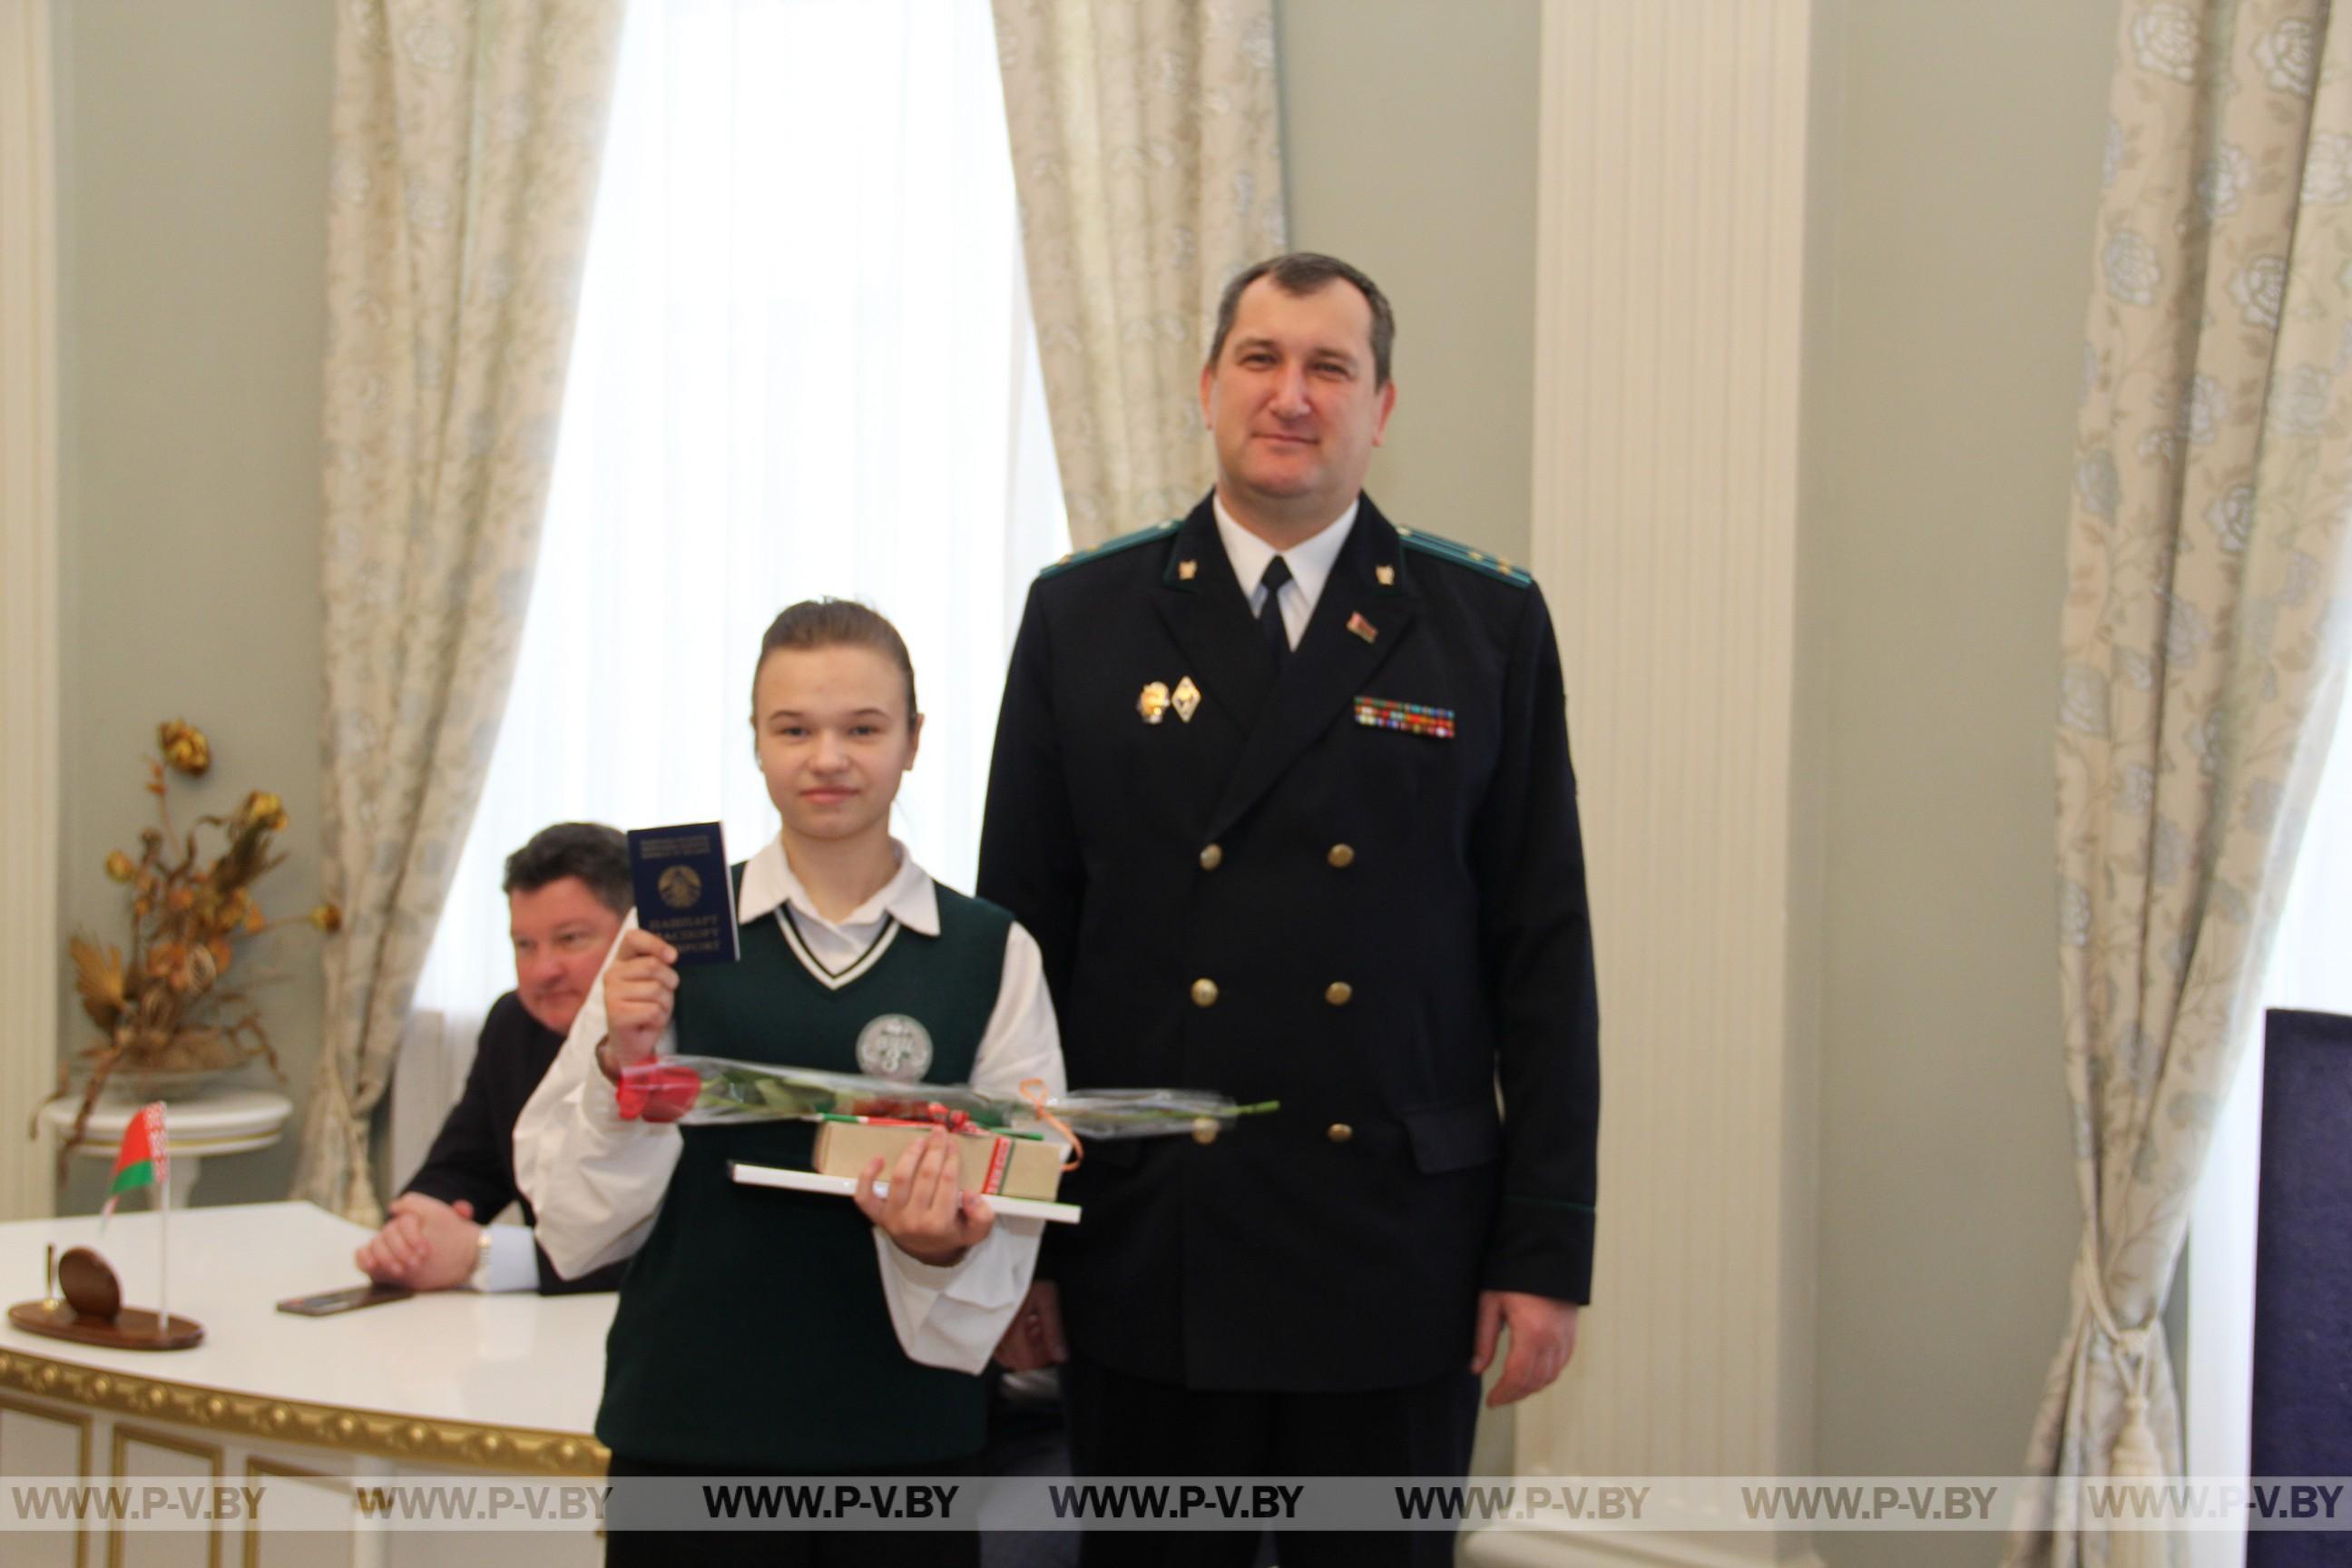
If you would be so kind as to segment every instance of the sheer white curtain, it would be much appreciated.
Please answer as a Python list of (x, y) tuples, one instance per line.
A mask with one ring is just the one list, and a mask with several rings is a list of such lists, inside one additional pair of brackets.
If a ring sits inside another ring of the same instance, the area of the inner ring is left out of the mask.
[(459, 1086), (482, 1011), (512, 983), (499, 863), (547, 822), (587, 818), (625, 826), (719, 818), (736, 859), (772, 835), (776, 824), (750, 750), (750, 686), (760, 633), (786, 603), (823, 595), (865, 599), (893, 619), (909, 642), (927, 722), (919, 763), (900, 795), (896, 830), (935, 875), (969, 889), (1001, 676), (1029, 579), (1068, 547), (1021, 262), (1013, 186), (989, 0), (635, 0), (628, 19), (544, 538), (518, 671), (487, 784), (417, 996), (394, 1093), (393, 1179), (410, 1174)]

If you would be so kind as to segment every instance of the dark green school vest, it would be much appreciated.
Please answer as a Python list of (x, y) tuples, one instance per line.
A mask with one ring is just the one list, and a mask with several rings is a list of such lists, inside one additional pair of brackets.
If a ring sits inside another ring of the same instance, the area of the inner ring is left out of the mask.
[[(973, 1456), (985, 1443), (985, 1400), (978, 1377), (914, 1363), (900, 1349), (881, 1289), (873, 1228), (849, 1198), (737, 1185), (728, 1177), (730, 1161), (809, 1169), (815, 1124), (785, 1121), (681, 1128), (683, 1149), (650, 1236), (627, 1267), (608, 1340), (606, 1378), (595, 1433), (614, 1452), (636, 1459), (740, 1473), (901, 1467)], [(937, 888), (940, 931), (934, 939), (900, 927), (878, 962), (836, 991), (815, 980), (791, 952), (774, 916), (743, 925), (740, 962), (683, 970), (672, 1013), (679, 1053), (857, 1073), (858, 1037), (872, 1021), (896, 1014), (919, 1022), (932, 1043), (927, 1081), (966, 1083), (1001, 986), (1011, 917), (999, 908)]]

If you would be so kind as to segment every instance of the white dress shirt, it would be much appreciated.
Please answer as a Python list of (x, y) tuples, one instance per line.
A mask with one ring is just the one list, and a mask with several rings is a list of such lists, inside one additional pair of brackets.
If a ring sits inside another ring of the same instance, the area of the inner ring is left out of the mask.
[(1213, 510), (1219, 536), (1238, 581), (1244, 589), (1253, 617), (1260, 612), (1266, 594), (1260, 578), (1276, 554), (1280, 552), (1293, 574), (1281, 587), (1277, 603), (1290, 646), (1295, 651), (1310, 620), (1324, 586), (1359, 513), (1360, 500), (1352, 502), (1330, 523), (1299, 544), (1279, 552), (1269, 542), (1241, 525), (1226, 509), (1221, 496), (1213, 494)]
[[(648, 1236), (682, 1146), (677, 1125), (623, 1120), (593, 1054), (607, 1033), (601, 972), (561, 1051), (520, 1117), (513, 1139), (518, 1184), (533, 1204), (538, 1244), (567, 1279), (632, 1255)], [(983, 1369), (1028, 1288), (1044, 1222), (998, 1215), (990, 1236), (952, 1267), (929, 1267), (903, 1253), (878, 1227), (874, 1230), (882, 1284), (901, 1347), (916, 1362), (971, 1373)], [(785, 930), (787, 946), (814, 978), (833, 987), (850, 984), (906, 931), (936, 937), (940, 924), (935, 884), (894, 839), (900, 868), (887, 885), (841, 921), (824, 918), (792, 870), (779, 837), (758, 850), (746, 866), (738, 910), (740, 924), (774, 919)], [(1036, 943), (1017, 922), (1009, 933), (999, 992), (974, 1062), (971, 1087), (985, 1094), (1013, 1099), (1024, 1079), (1043, 1079), (1051, 1095), (1066, 1089), (1058, 1035)], [(676, 1051), (675, 1029), (666, 1030), (657, 1048), (665, 1055)]]
[(492, 1224), (486, 1226), (487, 1239), (469, 1283), (476, 1289), (488, 1292), (513, 1292), (536, 1289), (540, 1282), (537, 1256), (531, 1227), (517, 1224)]

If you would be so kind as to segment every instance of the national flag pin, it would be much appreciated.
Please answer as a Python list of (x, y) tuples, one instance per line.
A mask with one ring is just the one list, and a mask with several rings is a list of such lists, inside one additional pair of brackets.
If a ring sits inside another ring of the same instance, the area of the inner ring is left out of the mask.
[(1360, 613), (1351, 615), (1345, 628), (1369, 644), (1373, 643), (1378, 636), (1377, 629)]

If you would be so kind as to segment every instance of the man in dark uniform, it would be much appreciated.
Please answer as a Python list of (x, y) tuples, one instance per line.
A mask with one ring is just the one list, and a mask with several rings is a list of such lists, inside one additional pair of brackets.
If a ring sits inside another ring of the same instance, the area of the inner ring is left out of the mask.
[[(1591, 1277), (1598, 1098), (1597, 1016), (1588, 911), (1559, 658), (1541, 593), (1511, 564), (1390, 522), (1360, 489), (1392, 405), (1390, 307), (1369, 278), (1333, 258), (1294, 255), (1245, 270), (1225, 293), (1200, 395), (1217, 450), (1217, 488), (1188, 517), (1066, 561), (1034, 585), (1011, 664), (988, 795), (978, 889), (1013, 912), (1040, 941), (1074, 1086), (1187, 1086), (1282, 1104), (1204, 1146), (1175, 1140), (1093, 1144), (1066, 1190), (1087, 1220), (1051, 1242), (1012, 1358), (1066, 1337), (1074, 1462), (1084, 1474), (1465, 1474), (1481, 1370), (1508, 1343), (1490, 1405), (1546, 1387), (1567, 1362)], [(1444, 1533), (1284, 1539), (1283, 1563), (1451, 1561)], [(1245, 1536), (1089, 1537), (1091, 1561), (1248, 1561)]]
[[(563, 823), (542, 829), (505, 861), (503, 886), (509, 903), (518, 988), (498, 998), (486, 1018), (464, 1089), (415, 1175), (390, 1205), (386, 1225), (359, 1249), (354, 1261), (373, 1279), (425, 1291), (467, 1285), (485, 1290), (536, 1290), (549, 1294), (617, 1289), (623, 1265), (614, 1265), (566, 1281), (533, 1242), (533, 1213), (517, 1187), (511, 1135), (523, 1107), (552, 1063), (633, 904), (633, 889), (625, 840), (620, 831), (602, 824)], [(520, 1226), (488, 1223), (513, 1203), (520, 1204)]]

